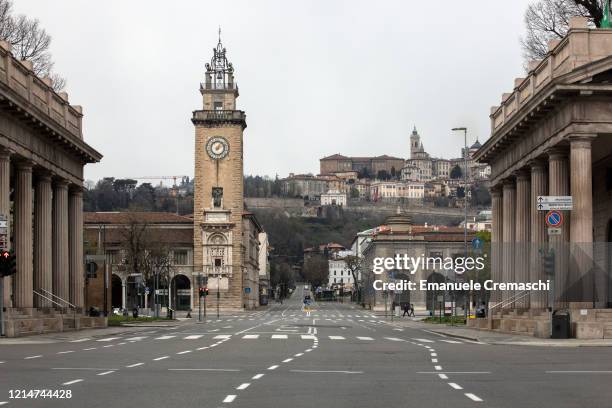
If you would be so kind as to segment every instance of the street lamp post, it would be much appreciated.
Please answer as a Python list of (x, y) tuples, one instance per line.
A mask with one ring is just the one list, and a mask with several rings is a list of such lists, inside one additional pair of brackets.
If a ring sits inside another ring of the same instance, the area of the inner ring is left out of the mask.
[[(458, 127), (451, 130), (454, 131), (463, 131), (464, 135), (464, 147), (463, 151), (464, 161), (464, 255), (467, 259), (468, 252), (467, 241), (467, 228), (468, 208), (467, 194), (468, 172), (468, 158), (467, 133), (467, 127)], [(468, 299), (468, 312), (471, 307)], [(455, 308), (453, 308), (453, 312), (455, 312)]]

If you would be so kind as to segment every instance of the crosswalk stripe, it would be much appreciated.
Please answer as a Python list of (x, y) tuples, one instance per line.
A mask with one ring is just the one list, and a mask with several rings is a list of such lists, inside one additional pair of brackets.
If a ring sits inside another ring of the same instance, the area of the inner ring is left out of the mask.
[(228, 339), (232, 336), (230, 335), (218, 335), (214, 337), (212, 338), (214, 339)]
[(163, 340), (170, 339), (175, 337), (177, 336), (171, 335), (163, 335), (165, 336), (161, 336), (154, 339), (159, 340)]
[(389, 337), (385, 337), (385, 339), (393, 341), (395, 341), (400, 342), (405, 340), (397, 338)]
[(301, 335), (301, 338), (304, 339), (314, 339), (317, 338), (313, 335)]
[(330, 336), (328, 337), (332, 340), (343, 340), (346, 338), (342, 336)]
[(147, 336), (136, 336), (138, 337), (134, 337), (126, 339), (126, 340), (131, 341), (137, 341), (147, 338)]
[(415, 340), (419, 342), (426, 343), (434, 343), (434, 341), (426, 339), (420, 338), (413, 338), (413, 340)]
[(190, 335), (184, 338), (188, 340), (194, 339), (198, 339), (204, 336), (202, 335)]
[(109, 337), (111, 338), (107, 338), (96, 340), (99, 342), (105, 342), (112, 341), (120, 338), (118, 337)]
[(246, 339), (255, 339), (259, 338), (259, 335), (249, 334), (246, 335), (241, 338)]
[(370, 337), (359, 337), (358, 335), (357, 339), (367, 341), (373, 341), (374, 339)]
[(272, 339), (286, 339), (289, 337), (286, 335), (280, 335), (276, 334), (271, 336)]
[(440, 340), (440, 341), (452, 344), (460, 344), (463, 342), (451, 340)]
[(83, 338), (79, 339), (70, 341), (72, 343), (76, 343), (83, 342), (88, 340), (92, 340), (89, 338)]

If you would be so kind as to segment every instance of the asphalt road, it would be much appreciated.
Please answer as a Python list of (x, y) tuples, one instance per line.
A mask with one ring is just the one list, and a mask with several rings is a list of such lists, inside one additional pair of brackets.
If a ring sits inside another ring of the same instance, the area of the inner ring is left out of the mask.
[[(174, 327), (152, 328), (128, 328), (116, 335), (97, 335), (46, 344), (0, 344), (0, 405), (20, 407), (275, 407), (473, 407), (612, 407), (612, 349), (607, 347), (563, 348), (492, 345), (442, 336), (418, 328), (402, 327), (351, 304), (317, 303), (308, 317), (302, 309), (300, 292), (291, 300), (270, 306), (267, 310), (214, 318), (205, 323), (182, 322)], [(33, 396), (36, 390), (65, 390), (55, 397), (70, 391), (72, 398), (10, 398), (22, 392)]]

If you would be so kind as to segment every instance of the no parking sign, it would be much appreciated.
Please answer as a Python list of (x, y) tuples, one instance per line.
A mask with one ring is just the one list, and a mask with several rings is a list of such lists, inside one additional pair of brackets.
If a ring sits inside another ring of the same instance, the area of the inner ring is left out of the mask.
[(548, 226), (548, 227), (553, 228), (559, 228), (562, 226), (563, 222), (563, 216), (561, 212), (557, 210), (550, 210), (546, 215), (545, 219)]

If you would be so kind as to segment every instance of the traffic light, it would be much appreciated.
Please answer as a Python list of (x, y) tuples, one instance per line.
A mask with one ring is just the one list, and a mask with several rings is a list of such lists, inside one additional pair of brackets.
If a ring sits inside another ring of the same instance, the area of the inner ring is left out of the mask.
[(543, 269), (546, 276), (554, 276), (555, 272), (555, 257), (554, 253), (549, 253), (543, 256)]
[(208, 288), (206, 287), (200, 287), (199, 290), (199, 295), (200, 297), (204, 297), (208, 295)]
[(0, 276), (8, 276), (12, 275), (16, 273), (16, 257), (11, 251), (3, 250), (0, 253)]

